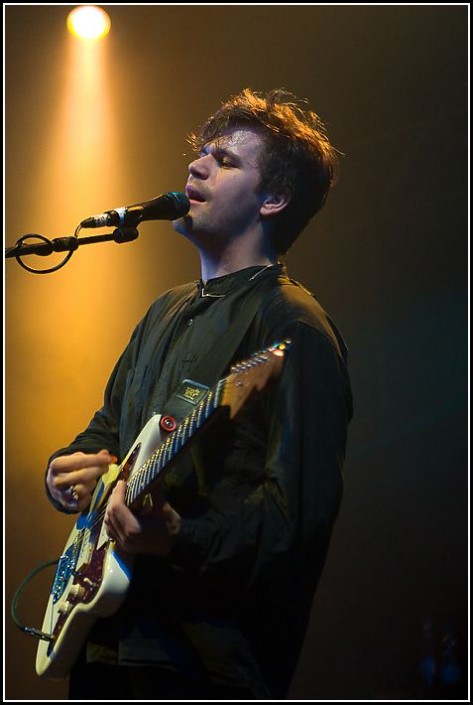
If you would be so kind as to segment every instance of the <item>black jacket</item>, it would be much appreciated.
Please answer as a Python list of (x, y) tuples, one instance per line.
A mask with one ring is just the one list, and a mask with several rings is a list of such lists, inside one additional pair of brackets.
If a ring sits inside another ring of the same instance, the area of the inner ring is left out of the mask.
[(181, 532), (173, 552), (165, 559), (138, 555), (129, 592), (121, 610), (109, 620), (99, 620), (91, 632), (91, 642), (108, 647), (94, 651), (101, 657), (117, 659), (119, 663), (156, 662), (168, 668), (218, 682), (251, 688), (255, 698), (284, 698), (295, 669), (308, 622), (313, 595), (324, 564), (330, 537), (342, 495), (342, 468), (345, 452), (347, 426), (353, 410), (343, 341), (319, 304), (305, 289), (288, 279), (281, 264), (267, 269), (251, 268), (207, 282), (188, 284), (161, 295), (136, 328), (107, 385), (103, 406), (71, 445), (54, 453), (93, 452), (105, 448), (122, 459), (152, 413), (160, 412), (183, 378), (192, 376), (192, 371), (202, 358), (208, 360), (206, 384), (214, 385), (212, 359), (222, 337), (251, 296), (260, 297), (259, 308), (232, 359), (237, 362), (277, 341), (291, 339), (291, 347), (280, 378), (251, 401), (234, 421), (218, 421), (194, 446), (193, 450), (166, 476), (164, 488), (170, 502), (183, 518)]

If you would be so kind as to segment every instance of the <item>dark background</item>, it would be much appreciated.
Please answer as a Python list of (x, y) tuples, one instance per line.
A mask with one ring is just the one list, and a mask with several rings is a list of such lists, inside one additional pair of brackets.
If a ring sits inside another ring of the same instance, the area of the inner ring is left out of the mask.
[[(339, 325), (348, 343), (356, 412), (350, 430), (343, 504), (290, 698), (302, 700), (408, 699), (465, 696), (468, 629), (468, 103), (468, 9), (467, 5), (371, 6), (108, 6), (113, 28), (108, 40), (108, 82), (117, 150), (94, 153), (95, 161), (82, 180), (96, 179), (92, 194), (75, 198), (59, 164), (48, 174), (47, 142), (53, 139), (60, 103), (59, 87), (64, 73), (64, 21), (70, 6), (6, 6), (6, 245), (29, 231), (57, 237), (71, 232), (80, 219), (108, 208), (146, 200), (162, 192), (183, 189), (189, 155), (185, 139), (223, 99), (247, 86), (262, 91), (282, 85), (307, 100), (325, 121), (333, 143), (341, 152), (341, 177), (326, 206), (286, 257), (290, 273), (312, 290)], [(52, 700), (65, 698), (66, 684), (38, 679), (34, 669), (36, 642), (16, 629), (9, 615), (11, 597), (27, 572), (62, 549), (72, 524), (52, 510), (43, 496), (43, 472), (48, 455), (80, 431), (98, 404), (107, 375), (133, 328), (154, 298), (167, 288), (200, 276), (195, 252), (164, 223), (146, 223), (135, 245), (106, 244), (82, 248), (61, 272), (40, 278), (22, 270), (12, 258), (6, 262), (6, 354), (5, 693), (8, 700)], [(446, 628), (454, 628), (463, 677), (456, 691), (423, 689), (419, 671), (422, 624), (430, 619), (439, 653)], [(21, 607), (23, 620), (39, 628), (49, 587), (42, 578), (29, 587)]]

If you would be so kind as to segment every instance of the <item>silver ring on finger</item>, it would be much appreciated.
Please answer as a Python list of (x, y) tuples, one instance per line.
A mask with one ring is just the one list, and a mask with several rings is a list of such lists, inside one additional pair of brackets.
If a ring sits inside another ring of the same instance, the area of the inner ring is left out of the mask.
[(75, 486), (71, 485), (66, 491), (67, 494), (70, 501), (74, 501), (75, 502), (79, 500), (79, 497)]

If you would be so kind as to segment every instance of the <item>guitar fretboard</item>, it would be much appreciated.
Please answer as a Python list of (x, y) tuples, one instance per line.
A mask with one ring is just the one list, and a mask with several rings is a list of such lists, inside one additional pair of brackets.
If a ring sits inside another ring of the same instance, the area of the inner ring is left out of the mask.
[(151, 455), (141, 467), (133, 471), (127, 485), (125, 499), (127, 506), (131, 506), (140, 496), (146, 492), (164, 468), (170, 464), (185, 447), (196, 433), (204, 426), (221, 406), (221, 401), (226, 380), (221, 380), (214, 389), (209, 390), (201, 401), (190, 414), (182, 422), (175, 431), (171, 433), (159, 446), (157, 450)]

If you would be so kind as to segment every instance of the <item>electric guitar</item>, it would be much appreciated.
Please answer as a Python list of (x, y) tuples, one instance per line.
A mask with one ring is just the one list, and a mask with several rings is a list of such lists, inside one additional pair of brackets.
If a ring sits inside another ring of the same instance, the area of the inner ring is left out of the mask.
[[(48, 601), (37, 651), (36, 670), (38, 675), (50, 678), (62, 678), (67, 676), (93, 624), (98, 618), (110, 616), (116, 612), (126, 596), (133, 570), (133, 556), (120, 551), (108, 536), (103, 523), (106, 506), (112, 490), (120, 479), (126, 482), (126, 504), (136, 515), (144, 512), (165, 472), (171, 468), (181, 453), (185, 452), (201, 431), (221, 413), (233, 419), (252, 392), (262, 390), (270, 379), (280, 374), (289, 342), (285, 341), (255, 354), (245, 361), (233, 367), (227, 377), (220, 380), (213, 389), (201, 388), (193, 411), (178, 425), (173, 417), (158, 415), (152, 416), (140, 433), (121, 465), (110, 465), (108, 471), (99, 479), (88, 508), (81, 513), (70, 535), (58, 564)], [(185, 381), (183, 395), (192, 401), (197, 388), (190, 382), (186, 392)]]

